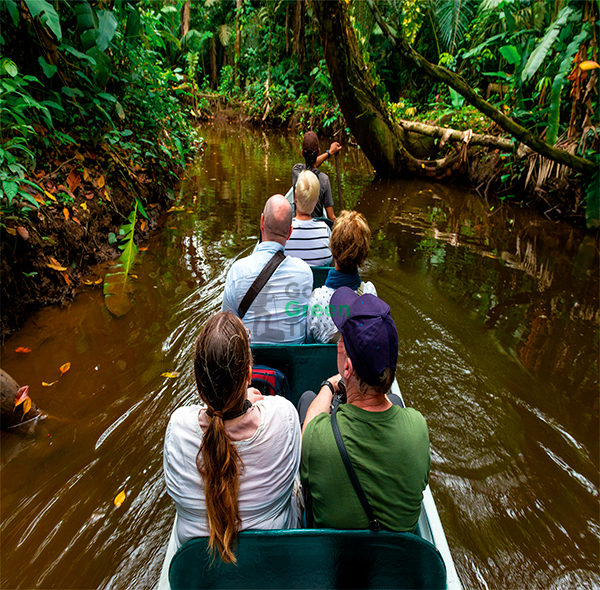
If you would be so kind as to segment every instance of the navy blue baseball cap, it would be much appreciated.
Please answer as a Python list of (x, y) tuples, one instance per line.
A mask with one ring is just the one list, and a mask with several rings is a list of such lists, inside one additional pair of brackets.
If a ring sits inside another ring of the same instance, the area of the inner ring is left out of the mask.
[(354, 291), (347, 287), (341, 287), (335, 291), (330, 300), (332, 319), (340, 331), (344, 341), (345, 348), (359, 377), (369, 385), (375, 385), (382, 372), (388, 367), (395, 369), (397, 365), (398, 349), (398, 337), (397, 330), (390, 313), (390, 307), (383, 301), (374, 295), (368, 294), (358, 296)]

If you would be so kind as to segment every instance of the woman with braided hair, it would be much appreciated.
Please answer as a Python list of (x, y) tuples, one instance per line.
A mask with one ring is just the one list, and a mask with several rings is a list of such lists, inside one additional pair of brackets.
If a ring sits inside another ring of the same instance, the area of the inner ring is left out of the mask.
[(164, 456), (164, 474), (168, 493), (175, 502), (177, 513), (169, 550), (176, 549), (192, 537), (209, 536), (209, 550), (227, 563), (236, 562), (234, 550), (237, 533), (245, 529), (276, 529), (295, 528), (299, 519), (293, 488), (300, 461), (300, 430), (297, 412), (289, 401), (279, 396), (263, 396), (249, 386), (252, 372), (252, 359), (248, 332), (241, 320), (230, 312), (220, 312), (210, 319), (202, 329), (195, 344), (194, 363), (196, 382), (202, 404), (178, 408), (171, 417), (165, 437)]

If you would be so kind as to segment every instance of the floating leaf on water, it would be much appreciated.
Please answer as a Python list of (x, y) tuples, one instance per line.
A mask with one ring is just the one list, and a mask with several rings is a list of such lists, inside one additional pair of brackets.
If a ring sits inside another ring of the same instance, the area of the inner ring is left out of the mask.
[(32, 406), (32, 403), (30, 398), (29, 397), (25, 399), (23, 403), (23, 416), (25, 416), (30, 410)]
[(70, 370), (71, 364), (72, 363), (68, 362), (64, 364), (59, 368), (61, 375), (65, 373)]
[(47, 387), (49, 387), (57, 383), (58, 382), (57, 380), (50, 383), (48, 383), (44, 381), (42, 381), (42, 386)]
[(169, 378), (177, 378), (180, 374), (181, 373), (177, 372), (173, 371), (175, 372), (165, 372), (160, 375)]
[(115, 498), (114, 500), (114, 504), (116, 507), (120, 507), (126, 498), (126, 496), (125, 487)]
[(31, 351), (31, 349), (29, 348), (23, 347), (19, 347), (15, 349), (15, 352), (22, 353), (30, 353)]
[(28, 399), (29, 386), (25, 385), (18, 390), (16, 394), (14, 407), (17, 408), (16, 407), (25, 402), (26, 399)]

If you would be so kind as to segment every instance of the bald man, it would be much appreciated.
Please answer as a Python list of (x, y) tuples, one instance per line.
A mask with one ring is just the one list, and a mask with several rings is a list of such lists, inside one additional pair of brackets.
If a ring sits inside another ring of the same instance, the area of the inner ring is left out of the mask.
[(260, 225), (263, 240), (251, 255), (235, 262), (228, 272), (223, 296), (222, 311), (229, 311), (242, 318), (243, 322), (250, 331), (252, 343), (303, 343), (305, 339), (306, 321), (306, 311), (309, 297), (312, 291), (313, 279), (312, 273), (307, 263), (301, 259), (286, 256), (260, 291), (245, 313), (240, 313), (240, 306), (246, 294), (262, 270), (278, 251), (284, 254), (284, 248), (292, 230), (292, 207), (283, 195), (275, 195), (268, 199), (261, 216)]

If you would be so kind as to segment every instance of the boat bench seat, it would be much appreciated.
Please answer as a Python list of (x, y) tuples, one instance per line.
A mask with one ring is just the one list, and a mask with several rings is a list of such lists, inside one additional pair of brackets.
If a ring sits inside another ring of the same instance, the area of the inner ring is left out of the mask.
[(296, 529), (269, 531), (246, 531), (239, 534), (236, 549), (237, 565), (223, 563), (217, 555), (213, 563), (207, 549), (208, 537), (192, 539), (180, 547), (170, 564), (169, 577), (171, 589), (228, 588), (284, 589), (289, 588), (366, 588), (427, 589), (446, 589), (446, 567), (440, 554), (432, 544), (411, 533), (356, 531), (344, 531), (325, 529)]

